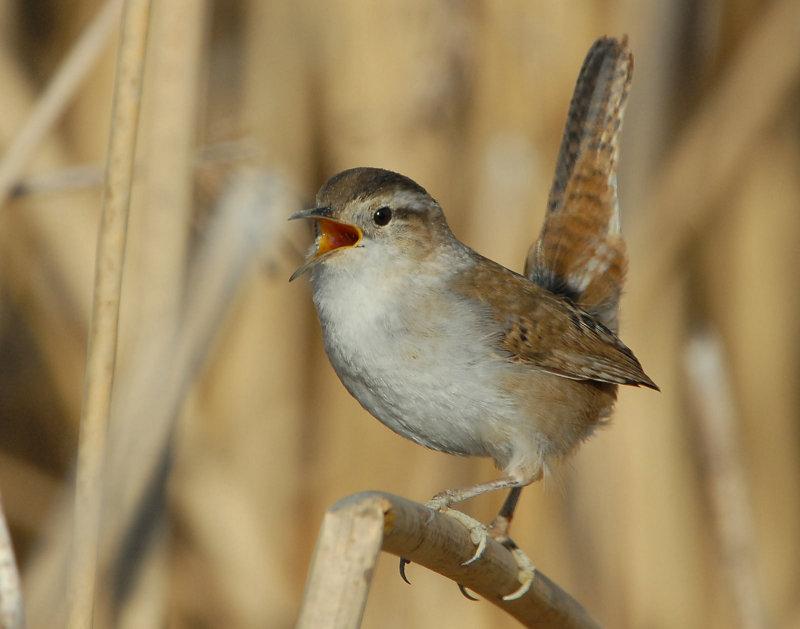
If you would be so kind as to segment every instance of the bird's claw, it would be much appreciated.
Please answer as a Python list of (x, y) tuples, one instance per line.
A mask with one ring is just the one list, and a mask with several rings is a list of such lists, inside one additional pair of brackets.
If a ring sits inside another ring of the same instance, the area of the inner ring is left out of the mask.
[[(518, 578), (520, 585), (516, 590), (502, 597), (506, 601), (513, 601), (522, 598), (530, 589), (534, 581), (536, 569), (530, 559), (514, 542), (507, 534), (508, 522), (495, 523), (489, 528), (470, 516), (449, 506), (448, 497), (439, 495), (430, 500), (426, 505), (429, 509), (446, 514), (460, 523), (468, 529), (471, 541), (476, 547), (473, 556), (460, 565), (465, 566), (470, 565), (482, 557), (486, 549), (487, 541), (490, 536), (508, 549), (511, 553), (518, 568)], [(400, 572), (403, 579), (407, 582), (404, 567), (411, 561), (401, 558), (400, 567)], [(459, 583), (459, 589), (464, 596), (471, 600), (477, 600), (466, 592), (464, 586)], [(434, 517), (432, 512), (429, 521)]]
[(534, 580), (536, 570), (530, 558), (518, 547), (509, 539), (505, 545), (511, 553), (519, 570), (518, 574), (518, 578), (520, 585), (515, 591), (502, 597), (503, 601), (511, 601), (518, 600), (528, 592)]
[(405, 573), (405, 566), (411, 563), (411, 561), (401, 556), (399, 564), (399, 570), (401, 578), (408, 584), (411, 585), (411, 584)]
[(426, 504), (428, 508), (445, 514), (457, 521), (467, 528), (470, 534), (470, 538), (472, 542), (476, 547), (475, 552), (471, 558), (461, 564), (463, 566), (467, 566), (473, 563), (477, 560), (484, 554), (488, 537), (486, 526), (474, 518), (460, 511), (453, 509), (448, 506), (446, 498), (440, 497), (435, 497)]
[(459, 583), (457, 584), (459, 589), (459, 590), (464, 597), (471, 601), (478, 601), (479, 599), (471, 595), (467, 590), (465, 586)]
[[(488, 528), (477, 520), (457, 510), (449, 509), (445, 512), (461, 523), (469, 530), (471, 539), (476, 548), (473, 557), (462, 563), (462, 566), (468, 566), (477, 560), (484, 554), (489, 537), (500, 543), (510, 551), (518, 568), (518, 578), (520, 585), (516, 590), (502, 597), (506, 601), (513, 601), (522, 598), (531, 587), (535, 577), (535, 567), (525, 552), (517, 546), (515, 542), (508, 536), (508, 525)], [(459, 583), (459, 588), (467, 598), (474, 599), (465, 593), (463, 587)]]

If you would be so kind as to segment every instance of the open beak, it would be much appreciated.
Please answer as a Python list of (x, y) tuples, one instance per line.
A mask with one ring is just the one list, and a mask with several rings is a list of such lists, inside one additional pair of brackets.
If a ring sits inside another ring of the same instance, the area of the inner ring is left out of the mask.
[(315, 219), (318, 229), (318, 235), (316, 241), (316, 251), (312, 253), (305, 263), (292, 274), (289, 281), (296, 279), (308, 271), (326, 255), (338, 249), (353, 247), (359, 243), (362, 237), (362, 231), (355, 226), (339, 222), (330, 218), (331, 209), (327, 207), (320, 207), (304, 210), (296, 213), (289, 217), (289, 220), (302, 219)]

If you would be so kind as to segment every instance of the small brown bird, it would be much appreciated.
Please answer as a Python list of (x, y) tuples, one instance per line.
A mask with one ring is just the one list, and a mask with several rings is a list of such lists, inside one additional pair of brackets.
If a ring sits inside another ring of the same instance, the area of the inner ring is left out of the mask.
[[(371, 414), (397, 433), (433, 449), (453, 454), (491, 457), (504, 472), (497, 480), (438, 493), (428, 505), (440, 510), (487, 491), (508, 488), (512, 490), (489, 533), (513, 546), (506, 533), (521, 488), (542, 477), (551, 462), (570, 453), (609, 417), (620, 384), (657, 388), (628, 347), (616, 336), (618, 304), (627, 266), (616, 191), (616, 168), (619, 132), (632, 72), (632, 59), (626, 41), (602, 38), (589, 51), (574, 91), (542, 234), (527, 255), (524, 277), (474, 252), (453, 235), (437, 202), (417, 183), (397, 173), (374, 168), (355, 168), (335, 175), (319, 191), (316, 207), (291, 216), (315, 220), (318, 234), (307, 260), (290, 279), (309, 271), (327, 355), (345, 387)], [(533, 577), (532, 564), (519, 557), (522, 587), (508, 599), (523, 595)], [(451, 513), (475, 529), (474, 521), (456, 512)]]

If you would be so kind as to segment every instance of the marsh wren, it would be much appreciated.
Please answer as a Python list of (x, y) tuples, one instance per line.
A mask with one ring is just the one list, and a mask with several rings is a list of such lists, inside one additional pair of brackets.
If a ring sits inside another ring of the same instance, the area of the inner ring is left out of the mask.
[(292, 280), (309, 271), (326, 352), (342, 383), (365, 409), (397, 433), (427, 447), (452, 454), (491, 457), (503, 471), (499, 479), (438, 493), (428, 505), (440, 510), (484, 492), (507, 488), (512, 490), (491, 531), (503, 540), (521, 488), (542, 477), (551, 462), (572, 452), (610, 416), (619, 384), (657, 388), (631, 351), (617, 336), (617, 311), (626, 268), (616, 188), (616, 168), (620, 127), (632, 72), (632, 59), (626, 40), (599, 39), (586, 56), (572, 99), (542, 233), (528, 254), (523, 276), (480, 255), (454, 237), (439, 205), (421, 185), (395, 172), (374, 168), (354, 168), (335, 175), (319, 190), (315, 207), (291, 216), (315, 221), (317, 237), (306, 261), (292, 276)]

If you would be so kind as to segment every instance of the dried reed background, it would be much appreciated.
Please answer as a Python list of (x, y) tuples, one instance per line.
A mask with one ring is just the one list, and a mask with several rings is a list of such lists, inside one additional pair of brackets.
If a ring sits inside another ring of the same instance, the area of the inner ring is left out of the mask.
[[(610, 627), (800, 627), (800, 350), (800, 3), (794, 0), (496, 2), (397, 0), (382, 2), (158, 0), (153, 6), (124, 283), (101, 540), (98, 627), (291, 627), (324, 508), (351, 492), (377, 488), (422, 501), (441, 489), (491, 477), (491, 464), (426, 451), (397, 437), (368, 416), (339, 384), (324, 355), (307, 285), (286, 282), (310, 240), (308, 232), (282, 219), (307, 204), (326, 177), (348, 166), (371, 165), (399, 170), (420, 182), (441, 202), (457, 235), (479, 251), (517, 270), (540, 225), (569, 98), (583, 55), (597, 36), (629, 34), (636, 65), (621, 154), (620, 194), (631, 262), (621, 333), (664, 392), (624, 390), (613, 422), (546, 484), (525, 490), (513, 534), (540, 568), (575, 596), (602, 625)], [(0, 211), (0, 490), (22, 571), (29, 627), (58, 627), (64, 622), (72, 486), (99, 214), (114, 72), (116, 26), (89, 71), (50, 130), (40, 120), (31, 161), (7, 150), (26, 124), (55, 72), (103, 6), (118, 13), (118, 1), (0, 2), (0, 130), (2, 195), (13, 186)], [(364, 627), (515, 627), (491, 604), (466, 602), (450, 582), (410, 565), (411, 588), (401, 582), (392, 557), (382, 559), (365, 617)], [(500, 495), (474, 500), (466, 509), (487, 521), (499, 506)]]

